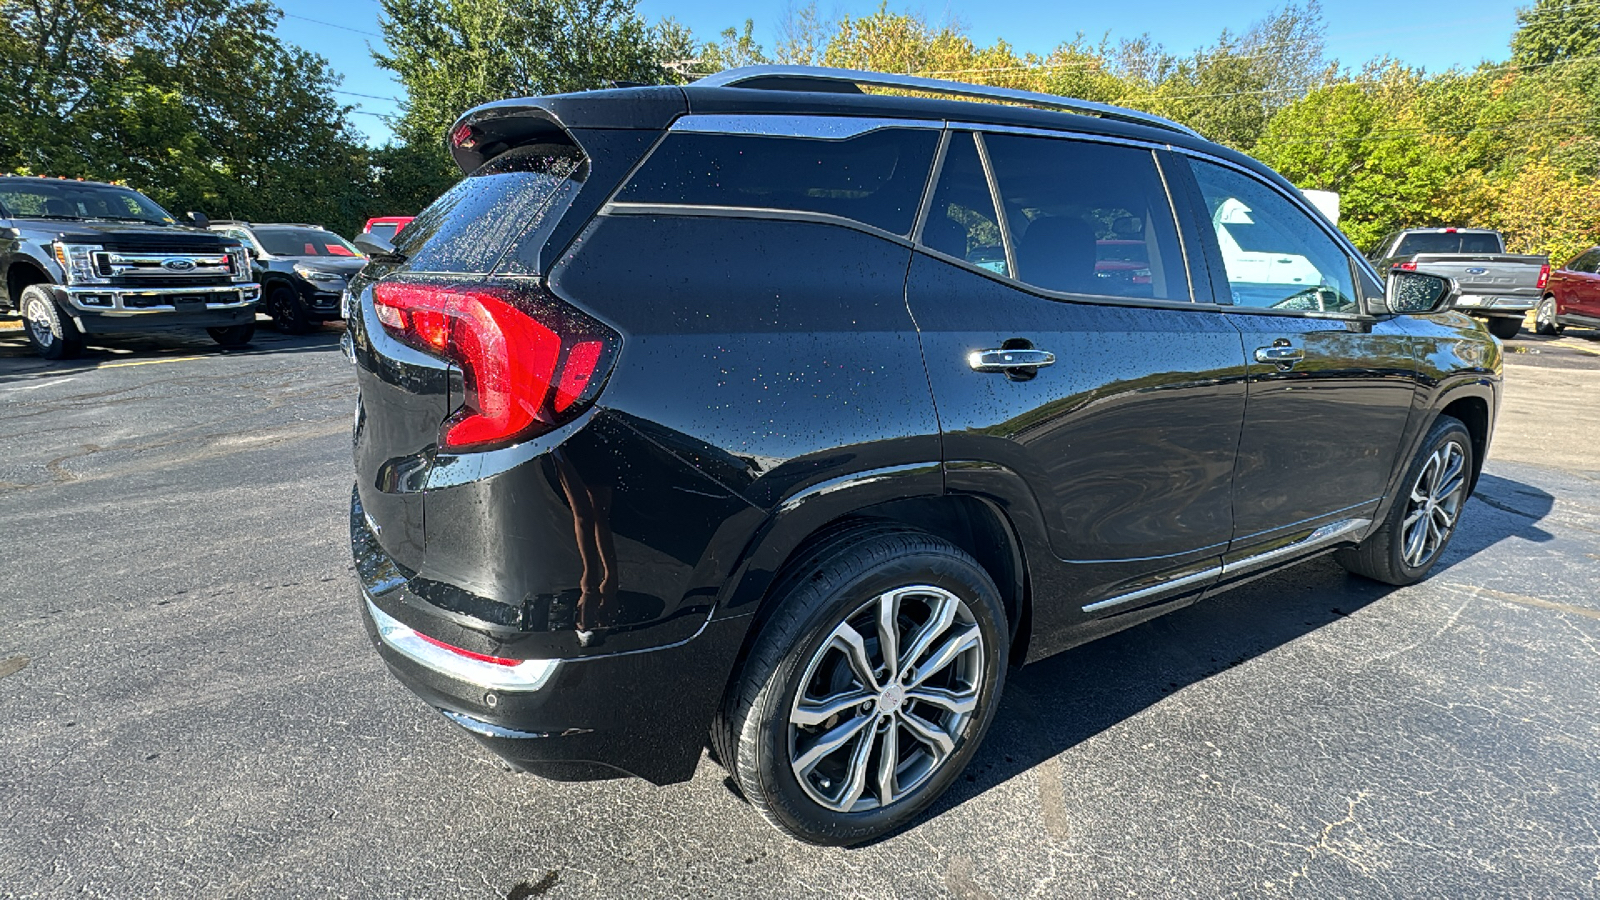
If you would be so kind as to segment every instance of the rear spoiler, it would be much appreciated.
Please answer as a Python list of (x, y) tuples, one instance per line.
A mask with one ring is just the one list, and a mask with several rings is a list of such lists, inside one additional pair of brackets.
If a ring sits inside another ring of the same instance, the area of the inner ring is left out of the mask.
[(568, 143), (593, 156), (579, 141), (577, 132), (594, 129), (663, 130), (675, 119), (687, 112), (687, 100), (681, 88), (661, 87), (626, 88), (497, 101), (479, 106), (463, 114), (446, 134), (446, 146), (463, 174), (470, 174), (486, 162), (512, 148), (532, 143)]

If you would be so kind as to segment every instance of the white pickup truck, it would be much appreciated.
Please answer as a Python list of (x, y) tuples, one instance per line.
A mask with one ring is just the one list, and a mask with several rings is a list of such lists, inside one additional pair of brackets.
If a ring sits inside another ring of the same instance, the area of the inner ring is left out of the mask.
[(1551, 272), (1547, 256), (1506, 254), (1501, 234), (1493, 230), (1440, 227), (1402, 230), (1388, 235), (1367, 255), (1381, 275), (1387, 276), (1394, 269), (1417, 271), (1455, 279), (1461, 292), (1455, 308), (1485, 320), (1489, 331), (1498, 338), (1509, 339), (1519, 334), (1525, 314), (1537, 304)]

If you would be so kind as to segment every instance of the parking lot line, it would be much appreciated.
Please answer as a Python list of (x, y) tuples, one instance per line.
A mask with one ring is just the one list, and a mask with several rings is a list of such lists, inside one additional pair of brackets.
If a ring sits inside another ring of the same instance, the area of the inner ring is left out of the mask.
[(102, 369), (160, 364), (199, 360), (206, 358), (201, 356), (191, 356), (189, 357), (182, 357), (142, 360), (103, 364), (95, 368)]

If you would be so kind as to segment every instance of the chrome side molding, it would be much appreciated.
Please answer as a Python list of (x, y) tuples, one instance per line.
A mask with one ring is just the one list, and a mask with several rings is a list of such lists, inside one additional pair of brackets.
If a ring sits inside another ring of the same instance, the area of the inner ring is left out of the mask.
[(1372, 520), (1364, 518), (1352, 518), (1329, 523), (1319, 527), (1301, 540), (1236, 561), (1229, 562), (1181, 577), (1083, 606), (1081, 611), (1088, 613), (1170, 593), (1214, 579), (1226, 577), (1266, 566), (1345, 539), (1369, 526)]

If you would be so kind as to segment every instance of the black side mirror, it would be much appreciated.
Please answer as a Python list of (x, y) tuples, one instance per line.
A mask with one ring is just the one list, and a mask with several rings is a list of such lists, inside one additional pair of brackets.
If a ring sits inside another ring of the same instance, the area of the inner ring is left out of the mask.
[(1452, 308), (1459, 293), (1459, 288), (1453, 279), (1415, 271), (1396, 270), (1390, 273), (1385, 290), (1384, 304), (1389, 312), (1396, 314), (1422, 314), (1440, 312)]
[(365, 232), (356, 236), (353, 241), (355, 246), (367, 254), (370, 258), (382, 260), (403, 258), (395, 249), (391, 242), (380, 235), (369, 232)]
[(208, 217), (204, 213), (196, 211), (191, 211), (186, 214), (188, 218), (195, 227), (204, 229), (210, 225)]

